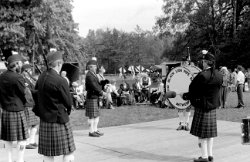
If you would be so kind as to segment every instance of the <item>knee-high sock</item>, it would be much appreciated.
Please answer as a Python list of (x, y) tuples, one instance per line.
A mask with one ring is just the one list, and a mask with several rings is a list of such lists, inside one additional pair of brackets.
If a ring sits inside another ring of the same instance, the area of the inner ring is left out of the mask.
[(35, 143), (35, 138), (37, 130), (37, 127), (32, 127), (30, 131), (29, 143)]
[(89, 132), (92, 133), (94, 132), (94, 119), (88, 119), (89, 128)]
[(185, 124), (189, 124), (189, 120), (190, 118), (191, 112), (185, 112), (187, 111), (184, 112)]
[(17, 144), (17, 155), (18, 153), (17, 159), (18, 157), (17, 162), (24, 162), (24, 157), (25, 147), (27, 142), (25, 141), (18, 141)]
[(202, 158), (208, 158), (207, 147), (207, 139), (205, 138), (201, 139), (200, 138), (201, 146), (201, 150)]
[(43, 156), (43, 162), (54, 162), (54, 157), (52, 156)]
[(178, 114), (180, 123), (183, 124), (184, 118), (184, 116), (183, 111), (179, 111)]
[[(30, 142), (30, 139), (29, 137), (26, 141), (27, 143), (26, 142), (27, 146)], [(30, 138), (31, 128), (28, 128), (28, 133)]]
[(74, 162), (74, 157), (73, 153), (69, 153), (71, 154), (65, 155), (63, 157), (63, 162)]
[(94, 131), (97, 131), (98, 129), (99, 117), (96, 117), (94, 120)]
[(208, 138), (207, 140), (207, 144), (208, 156), (213, 156), (213, 151), (212, 153), (213, 145), (213, 138)]
[(12, 162), (13, 158), (13, 151), (12, 153), (13, 149), (12, 151), (13, 146), (13, 142), (5, 141), (4, 145), (5, 143), (5, 147), (7, 151), (8, 158), (8, 162)]

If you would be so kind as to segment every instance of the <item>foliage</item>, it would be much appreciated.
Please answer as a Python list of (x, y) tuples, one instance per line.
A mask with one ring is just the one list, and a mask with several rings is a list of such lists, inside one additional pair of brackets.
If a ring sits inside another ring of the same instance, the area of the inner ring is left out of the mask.
[(72, 9), (71, 0), (5, 0), (6, 3), (1, 3), (0, 10), (0, 17), (1, 21), (0, 26), (0, 34), (1, 38), (0, 43), (0, 48), (7, 58), (11, 50), (15, 50), (27, 57), (31, 62), (36, 62), (39, 64), (43, 64), (42, 54), (46, 55), (46, 54), (51, 47), (64, 51), (64, 57), (65, 61), (76, 61), (86, 59), (82, 49), (82, 38), (78, 36), (77, 29), (77, 24), (73, 20), (71, 13)]
[[(171, 36), (174, 37), (173, 48), (165, 53), (165, 57), (177, 59), (186, 54), (186, 48), (190, 46), (191, 52), (191, 56), (195, 61), (202, 49), (206, 49), (214, 53), (218, 60), (218, 65), (230, 66), (234, 66), (237, 64), (242, 64), (249, 67), (249, 66), (246, 60), (249, 59), (249, 42), (247, 46), (247, 42), (250, 40), (249, 31), (250, 30), (249, 23), (250, 2), (246, 0), (178, 0), (177, 1), (171, 0), (164, 0), (164, 4), (163, 9), (164, 15), (158, 18), (156, 24), (156, 28), (162, 38)], [(183, 30), (179, 30), (178, 26), (184, 26)]]
[(84, 45), (85, 53), (87, 53), (89, 57), (94, 56), (98, 57), (99, 64), (104, 66), (107, 70), (107, 73), (117, 73), (120, 67), (127, 67), (131, 65), (137, 66), (141, 65), (147, 68), (153, 64), (157, 64), (160, 62), (160, 58), (163, 50), (164, 45), (164, 41), (160, 40), (156, 35), (151, 32), (147, 31), (143, 31), (138, 25), (134, 32), (127, 33), (116, 29), (105, 29), (107, 30), (99, 29), (95, 31), (90, 30), (87, 36), (84, 40)]

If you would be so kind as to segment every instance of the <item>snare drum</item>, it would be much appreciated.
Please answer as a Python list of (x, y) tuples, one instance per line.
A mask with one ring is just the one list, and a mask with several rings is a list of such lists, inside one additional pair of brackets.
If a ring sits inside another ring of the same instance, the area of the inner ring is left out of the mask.
[(241, 126), (242, 132), (242, 144), (246, 145), (250, 145), (250, 136), (249, 131), (250, 133), (250, 118), (245, 118), (243, 119), (242, 120)]

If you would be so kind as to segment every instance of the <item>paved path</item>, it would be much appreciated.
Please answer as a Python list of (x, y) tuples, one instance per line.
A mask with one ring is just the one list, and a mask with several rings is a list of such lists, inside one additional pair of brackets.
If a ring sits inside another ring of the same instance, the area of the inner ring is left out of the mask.
[[(194, 158), (199, 156), (200, 152), (197, 145), (197, 138), (189, 134), (189, 132), (183, 131), (175, 131), (179, 120), (173, 119), (164, 120), (142, 123), (113, 127), (109, 127), (101, 129), (105, 134), (103, 137), (98, 138), (88, 137), (88, 130), (74, 131), (74, 136), (77, 149), (75, 153), (75, 162), (192, 162)], [(241, 134), (240, 123), (222, 121), (218, 121), (218, 126), (219, 136), (214, 141), (214, 152), (215, 162), (250, 162), (250, 145), (241, 145)], [(42, 157), (37, 153), (37, 149), (33, 150), (26, 150), (25, 157), (26, 162), (42, 162)], [(0, 162), (5, 162), (7, 158), (4, 149), (0, 147)], [(62, 161), (62, 157), (57, 157), (56, 162)]]

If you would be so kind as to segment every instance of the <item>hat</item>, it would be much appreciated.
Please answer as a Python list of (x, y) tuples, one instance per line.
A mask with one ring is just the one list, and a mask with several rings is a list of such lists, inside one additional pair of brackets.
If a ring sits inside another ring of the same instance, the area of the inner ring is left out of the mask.
[(49, 52), (47, 56), (47, 63), (50, 64), (58, 60), (61, 60), (62, 58), (62, 52), (56, 51), (51, 51), (53, 52)]
[(227, 70), (227, 67), (223, 66), (225, 67), (221, 67), (221, 70)]
[(209, 52), (206, 54), (202, 54), (199, 58), (199, 60), (206, 60), (211, 61), (215, 61), (215, 59), (214, 55)]
[(24, 71), (27, 69), (31, 69), (33, 67), (29, 64), (24, 64), (22, 67), (21, 71), (23, 72)]
[(213, 54), (209, 53), (208, 53), (204, 55), (203, 59), (206, 60), (211, 61), (215, 61), (215, 58)]
[(97, 65), (97, 61), (95, 60), (90, 60), (87, 62), (87, 66), (92, 65)]
[(77, 87), (78, 85), (78, 83), (77, 82), (73, 82), (72, 85), (73, 87)]
[(7, 60), (8, 64), (10, 64), (17, 61), (23, 61), (24, 60), (21, 55), (17, 54), (9, 56)]

